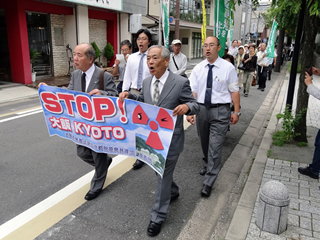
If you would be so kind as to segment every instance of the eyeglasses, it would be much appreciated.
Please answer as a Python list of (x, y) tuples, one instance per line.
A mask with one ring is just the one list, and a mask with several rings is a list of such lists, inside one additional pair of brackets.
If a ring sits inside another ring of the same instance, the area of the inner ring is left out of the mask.
[(204, 43), (203, 48), (212, 48), (219, 45), (212, 43), (209, 44), (205, 44)]
[(148, 40), (148, 38), (137, 38), (137, 41), (142, 41), (140, 40), (144, 41)]
[(125, 49), (121, 49), (122, 52), (126, 52), (130, 50), (127, 48)]

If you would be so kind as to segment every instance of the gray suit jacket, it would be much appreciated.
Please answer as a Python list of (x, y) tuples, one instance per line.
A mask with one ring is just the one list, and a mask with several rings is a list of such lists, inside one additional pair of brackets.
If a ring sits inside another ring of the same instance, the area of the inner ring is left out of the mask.
[[(119, 95), (118, 94), (115, 83), (114, 83), (112, 75), (106, 72), (104, 72), (104, 91), (100, 89), (101, 95), (115, 96)], [(69, 84), (67, 88), (68, 90), (81, 91), (82, 91), (81, 83), (81, 79), (82, 71), (78, 69), (77, 70), (73, 72), (70, 83)], [(95, 89), (99, 89), (99, 79), (100, 73), (102, 69), (95, 66), (95, 69), (93, 74), (86, 92), (88, 93), (92, 90)]]
[[(198, 104), (194, 98), (189, 84), (189, 80), (185, 78), (173, 73), (170, 71), (167, 79), (164, 85), (158, 101), (157, 106), (168, 109), (173, 110), (180, 104), (187, 104), (190, 109), (186, 115), (193, 115), (198, 113), (200, 108)], [(168, 155), (173, 155), (181, 153), (183, 149), (184, 139), (183, 116), (177, 116), (177, 119), (171, 143), (169, 150)], [(152, 79), (153, 75), (143, 80), (142, 90), (139, 96), (130, 93), (129, 98), (132, 99), (143, 102), (153, 105), (152, 97), (150, 91)]]

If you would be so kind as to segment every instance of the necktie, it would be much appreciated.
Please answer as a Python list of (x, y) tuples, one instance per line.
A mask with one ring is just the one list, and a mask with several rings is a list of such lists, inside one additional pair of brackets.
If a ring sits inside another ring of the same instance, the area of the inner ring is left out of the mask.
[(86, 92), (86, 79), (85, 78), (86, 74), (84, 72), (81, 77), (81, 80), (82, 92)]
[(208, 64), (209, 70), (208, 69), (207, 81), (207, 85), (205, 95), (205, 102), (204, 104), (207, 109), (209, 109), (211, 105), (212, 86), (213, 77), (212, 76), (212, 68), (215, 66), (213, 65)]
[(140, 53), (139, 55), (142, 55), (140, 59), (138, 73), (137, 85), (137, 89), (141, 89), (143, 78), (143, 59), (145, 55), (144, 53)]
[(158, 105), (157, 104), (159, 97), (159, 82), (161, 82), (157, 79), (154, 84), (154, 93), (153, 95), (154, 105)]

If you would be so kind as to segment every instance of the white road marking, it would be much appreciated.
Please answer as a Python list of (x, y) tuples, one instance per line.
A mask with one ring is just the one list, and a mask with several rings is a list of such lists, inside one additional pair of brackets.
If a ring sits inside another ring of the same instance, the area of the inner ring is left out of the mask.
[(39, 108), (36, 108), (29, 110), (16, 113), (16, 114), (20, 115), (32, 112), (39, 110), (42, 110), (42, 107), (37, 107)]
[(42, 112), (43, 112), (42, 108), (41, 110), (34, 111), (20, 115), (4, 119), (0, 120), (0, 124), (1, 123), (9, 121), (20, 118), (31, 115), (36, 114)]

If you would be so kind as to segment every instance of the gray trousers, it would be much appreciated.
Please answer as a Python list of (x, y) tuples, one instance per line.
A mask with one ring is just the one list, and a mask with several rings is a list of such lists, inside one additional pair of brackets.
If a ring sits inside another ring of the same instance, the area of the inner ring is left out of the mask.
[(166, 213), (170, 203), (171, 197), (179, 193), (179, 188), (175, 182), (173, 180), (173, 175), (175, 167), (179, 157), (179, 154), (175, 155), (169, 155), (167, 156), (163, 178), (161, 178), (159, 174), (155, 174), (157, 175), (157, 185), (156, 189), (155, 202), (153, 208), (152, 206), (151, 215), (151, 221), (158, 223), (161, 223), (166, 219), (167, 213)]
[(95, 167), (95, 173), (91, 181), (91, 183), (90, 192), (93, 193), (102, 190), (105, 180), (107, 175), (108, 169), (112, 161), (112, 158), (107, 155), (109, 154), (99, 153), (98, 153), (94, 151), (89, 148), (79, 145), (77, 145), (77, 154), (82, 160)]
[(230, 108), (230, 104), (224, 105), (214, 108), (207, 109), (204, 105), (200, 105), (200, 111), (197, 116), (196, 120), (198, 133), (201, 143), (201, 145), (207, 168), (207, 172), (204, 177), (204, 185), (212, 186), (221, 168), (221, 158), (222, 148), (227, 132), (230, 122), (231, 113)]

